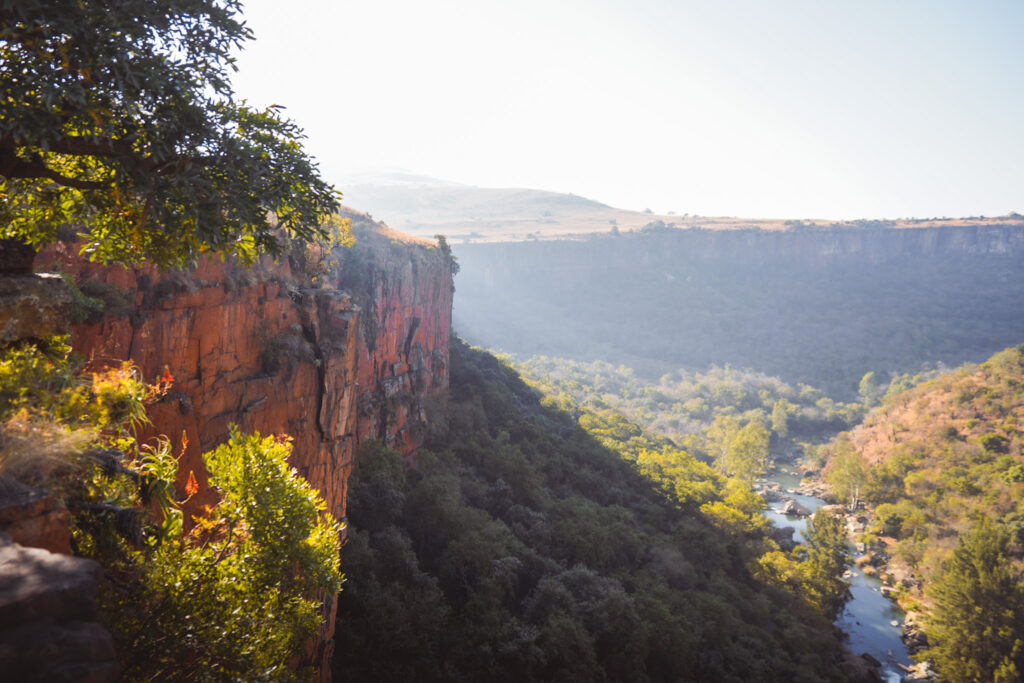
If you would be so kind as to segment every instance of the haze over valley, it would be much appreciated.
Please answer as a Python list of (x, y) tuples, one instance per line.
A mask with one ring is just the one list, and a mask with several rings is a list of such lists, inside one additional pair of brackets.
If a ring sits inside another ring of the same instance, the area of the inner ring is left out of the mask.
[(476, 188), (415, 176), (380, 174), (352, 184), (348, 198), (391, 226), (426, 237), (443, 232), (461, 263), (454, 308), (455, 329), (468, 341), (521, 356), (544, 355), (628, 365), (652, 380), (678, 369), (697, 371), (730, 364), (822, 388), (838, 399), (854, 396), (863, 375), (871, 371), (886, 382), (892, 376), (984, 359), (1024, 337), (1024, 216), (857, 220), (722, 218), (623, 211), (585, 198), (536, 190)]
[(513, 3), (322, 0), (35, 0), (4, 3), (0, 18), (0, 582), (0, 678), (22, 681), (256, 681), (692, 683), (1015, 683), (1024, 680), (1024, 266), (1023, 4), (788, 0), (519, 0)]

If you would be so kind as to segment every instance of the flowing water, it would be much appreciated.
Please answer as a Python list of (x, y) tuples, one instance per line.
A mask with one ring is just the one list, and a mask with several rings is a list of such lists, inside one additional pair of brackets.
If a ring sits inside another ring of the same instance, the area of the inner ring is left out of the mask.
[[(899, 665), (909, 666), (912, 662), (899, 634), (904, 615), (897, 605), (880, 594), (881, 583), (877, 579), (864, 575), (859, 568), (852, 567), (853, 576), (848, 578), (851, 584), (851, 598), (836, 623), (847, 636), (846, 644), (849, 650), (855, 654), (868, 653), (883, 664), (880, 670), (883, 680), (892, 683), (898, 683), (904, 673)], [(782, 486), (784, 498), (791, 498), (805, 507), (813, 511), (826, 503), (818, 497), (787, 491), (796, 489), (799, 484), (799, 478), (790, 474), (775, 473), (768, 479)], [(785, 515), (781, 513), (783, 502), (770, 503), (770, 508), (765, 514), (779, 527), (791, 526), (795, 529), (793, 539), (803, 542), (806, 518)]]

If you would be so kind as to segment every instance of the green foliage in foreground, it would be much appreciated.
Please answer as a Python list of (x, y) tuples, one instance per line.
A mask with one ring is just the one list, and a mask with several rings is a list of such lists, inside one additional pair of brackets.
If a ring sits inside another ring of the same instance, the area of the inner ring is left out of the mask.
[(827, 615), (813, 596), (828, 592), (814, 549), (783, 554), (769, 536), (770, 527), (760, 513), (764, 503), (737, 480), (728, 481), (692, 456), (646, 434), (618, 416), (596, 416), (592, 428), (616, 431), (624, 438), (594, 438), (570, 415), (540, 397), (494, 357), (455, 342), (451, 356), (451, 395), (447, 432), (417, 454), (415, 469), (406, 469), (401, 456), (375, 445), (363, 450), (351, 482), (349, 504), (350, 536), (342, 558), (350, 578), (339, 607), (335, 674), (339, 679), (361, 681), (515, 681), (548, 680), (611, 681), (841, 681), (834, 664), (840, 648)]
[(52, 490), (62, 497), (72, 515), (73, 542), (78, 552), (98, 560), (105, 569), (99, 595), (103, 620), (114, 637), (126, 680), (283, 680), (312, 678), (312, 672), (290, 668), (323, 623), (322, 600), (339, 591), (338, 526), (330, 519), (317, 493), (286, 463), (291, 444), (286, 440), (232, 433), (229, 442), (204, 456), (212, 482), (222, 499), (184, 535), (181, 502), (174, 488), (179, 466), (167, 440), (139, 447), (132, 435), (132, 427), (146, 420), (144, 403), (158, 399), (169, 387), (147, 385), (128, 364), (86, 378), (76, 371), (63, 339), (54, 339), (44, 349), (31, 345), (4, 349), (0, 355), (0, 472)]
[(962, 537), (940, 576), (929, 589), (936, 603), (928, 632), (933, 644), (927, 654), (938, 666), (945, 681), (990, 681), (1001, 683), (1020, 681), (1024, 670), (1024, 569), (1009, 557), (1012, 540), (1006, 528), (982, 520), (976, 527)]
[(203, 251), (220, 250), (250, 263), (262, 252), (281, 253), (285, 237), (308, 239), (327, 236), (321, 221), (337, 208), (338, 193), (321, 178), (314, 162), (301, 147), (302, 131), (275, 106), (260, 111), (235, 100), (229, 80), (237, 50), (253, 36), (240, 17), (240, 0), (120, 0), (116, 3), (93, 0), (34, 0), (22, 2), (5, 1), (0, 16), (0, 201), (0, 236), (17, 238), (38, 247), (52, 242), (70, 225), (81, 233), (87, 255), (106, 262), (147, 260), (165, 267), (187, 263)]
[(338, 527), (328, 516), (320, 496), (287, 463), (290, 441), (232, 432), (229, 442), (204, 456), (212, 484), (220, 491), (221, 502), (186, 535), (171, 537), (138, 551), (129, 549), (114, 566), (125, 580), (112, 580), (102, 597), (127, 677), (150, 680), (304, 680), (313, 678), (313, 671), (289, 670), (289, 664), (317, 633), (323, 621), (322, 599), (340, 590)]

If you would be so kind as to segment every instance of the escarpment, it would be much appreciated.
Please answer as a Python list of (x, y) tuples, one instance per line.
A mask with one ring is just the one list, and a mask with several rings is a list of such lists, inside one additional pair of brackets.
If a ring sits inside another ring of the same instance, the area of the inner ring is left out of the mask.
[(200, 454), (225, 440), (229, 424), (267, 434), (288, 434), (294, 440), (293, 465), (320, 490), (334, 516), (345, 517), (345, 485), (357, 444), (371, 437), (411, 456), (426, 437), (430, 412), (443, 406), (448, 381), (447, 354), (453, 289), (450, 257), (430, 243), (394, 233), (355, 213), (356, 246), (295, 252), (275, 263), (266, 259), (249, 269), (211, 256), (190, 270), (160, 273), (148, 267), (98, 266), (58, 250), (49, 257), (80, 283), (89, 283), (84, 293), (102, 303), (74, 328), (73, 346), (93, 368), (131, 360), (147, 381), (174, 377), (167, 394), (150, 408), (151, 430), (170, 437), (176, 450), (183, 447), (182, 476), (191, 468), (201, 477)]
[[(346, 489), (359, 443), (373, 437), (411, 458), (428, 434), (431, 414), (443, 409), (448, 385), (448, 347), (453, 289), (451, 256), (430, 243), (394, 233), (352, 212), (356, 246), (300, 248), (276, 263), (266, 258), (250, 269), (210, 256), (190, 270), (160, 273), (149, 267), (98, 266), (78, 258), (69, 246), (55, 248), (37, 267), (58, 266), (83, 286), (88, 317), (74, 327), (73, 346), (93, 369), (130, 360), (147, 381), (170, 380), (168, 391), (148, 410), (151, 423), (140, 436), (167, 435), (180, 458), (179, 487), (193, 471), (201, 489), (189, 502), (189, 511), (213, 501), (200, 455), (226, 441), (231, 423), (244, 432), (289, 435), (293, 441), (292, 464), (321, 493), (330, 512), (340, 521), (346, 517)], [(334, 619), (332, 602), (317, 658), (328, 674)]]

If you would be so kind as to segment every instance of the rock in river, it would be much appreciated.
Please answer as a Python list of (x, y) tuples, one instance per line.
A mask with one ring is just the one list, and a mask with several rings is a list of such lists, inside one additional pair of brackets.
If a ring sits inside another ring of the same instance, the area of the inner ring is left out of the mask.
[(781, 509), (781, 513), (788, 515), (803, 516), (808, 516), (811, 514), (811, 510), (792, 499), (788, 499)]

